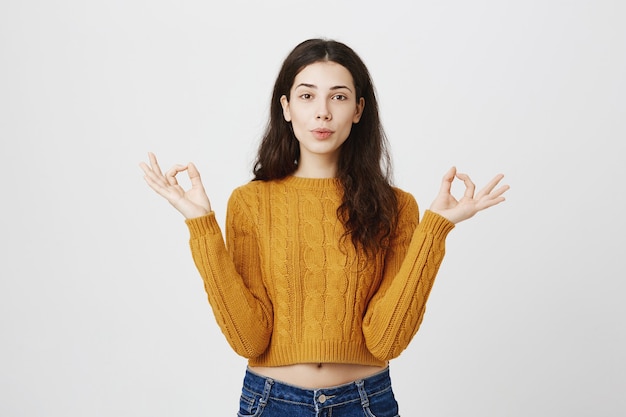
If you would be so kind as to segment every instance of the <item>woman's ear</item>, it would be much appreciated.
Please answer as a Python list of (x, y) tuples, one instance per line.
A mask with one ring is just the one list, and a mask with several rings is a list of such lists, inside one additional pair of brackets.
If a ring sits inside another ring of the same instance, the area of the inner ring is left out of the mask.
[(286, 122), (291, 122), (291, 119), (289, 107), (289, 102), (286, 96), (284, 94), (280, 99), (280, 103), (282, 107), (283, 111), (283, 115)]
[(361, 117), (362, 116), (365, 105), (365, 101), (363, 97), (361, 97), (358, 102), (356, 108), (355, 114), (353, 118), (353, 123), (355, 123), (355, 124), (359, 122)]

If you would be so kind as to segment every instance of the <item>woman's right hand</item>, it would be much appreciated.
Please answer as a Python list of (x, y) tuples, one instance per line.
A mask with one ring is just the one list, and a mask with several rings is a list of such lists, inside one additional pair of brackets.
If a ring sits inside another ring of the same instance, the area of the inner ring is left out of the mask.
[[(144, 173), (144, 178), (149, 186), (156, 192), (163, 197), (182, 214), (187, 219), (199, 217), (206, 215), (211, 211), (210, 203), (202, 183), (199, 172), (193, 163), (186, 165), (175, 165), (163, 175), (158, 163), (156, 157), (153, 153), (148, 153), (150, 166), (143, 162), (139, 164)], [(186, 170), (191, 183), (191, 188), (185, 191), (178, 183), (175, 175)]]

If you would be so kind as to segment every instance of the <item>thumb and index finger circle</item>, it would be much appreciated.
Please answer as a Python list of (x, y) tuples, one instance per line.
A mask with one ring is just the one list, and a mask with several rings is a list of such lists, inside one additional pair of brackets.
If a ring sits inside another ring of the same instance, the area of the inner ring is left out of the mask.
[(188, 166), (184, 165), (176, 164), (178, 165), (175, 165), (171, 168), (165, 173), (165, 176), (169, 184), (173, 185), (177, 185), (178, 183), (176, 177), (177, 174), (184, 171), (188, 169)]

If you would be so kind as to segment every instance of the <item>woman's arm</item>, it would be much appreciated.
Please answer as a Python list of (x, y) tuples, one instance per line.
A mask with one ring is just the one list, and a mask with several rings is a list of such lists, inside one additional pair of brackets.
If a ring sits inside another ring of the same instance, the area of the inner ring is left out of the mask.
[[(259, 257), (254, 234), (247, 217), (231, 196), (227, 214), (227, 234), (231, 243), (238, 242), (237, 246), (229, 244), (230, 254), (225, 245), (221, 231), (213, 213), (198, 171), (192, 163), (185, 165), (176, 165), (163, 174), (154, 154), (149, 153), (150, 164), (140, 163), (146, 181), (153, 190), (163, 197), (185, 217), (190, 231), (190, 245), (194, 262), (203, 279), (206, 291), (217, 322), (232, 348), (240, 355), (248, 358), (255, 357), (264, 352), (269, 342), (272, 330), (272, 306), (262, 283)], [(191, 183), (190, 190), (184, 190), (177, 182), (176, 175), (184, 171), (188, 173)], [(246, 253), (238, 252), (237, 247)]]
[(240, 355), (247, 358), (257, 357), (265, 351), (269, 343), (273, 327), (273, 309), (263, 283), (257, 244), (253, 226), (238, 205), (234, 193), (229, 202), (226, 226), (228, 247), (224, 245), (221, 232), (213, 214), (185, 221), (190, 229), (190, 245), (193, 258), (197, 268), (203, 279), (208, 298), (218, 324), (232, 348)]
[[(408, 345), (417, 331), (423, 319), (426, 303), (439, 268), (445, 253), (445, 239), (456, 223), (468, 219), (480, 211), (504, 201), (503, 193), (510, 187), (503, 186), (494, 191), (495, 187), (502, 180), (502, 175), (498, 175), (474, 197), (474, 185), (466, 174), (457, 174), (455, 168), (451, 168), (444, 176), (439, 194), (418, 225), (418, 207), (413, 197), (406, 193), (402, 194), (397, 230), (386, 256), (383, 277), (380, 287), (370, 302), (364, 318), (363, 330), (368, 348), (374, 356), (382, 360), (388, 360), (398, 356)], [(455, 176), (465, 182), (466, 190), (463, 197), (458, 201), (449, 193)]]
[(368, 304), (363, 323), (363, 331), (368, 348), (372, 354), (381, 360), (389, 360), (398, 356), (409, 344), (421, 324), (427, 300), (438, 270), (445, 253), (445, 238), (454, 227), (453, 223), (431, 211), (426, 211), (422, 220), (418, 225), (418, 208), (413, 196), (403, 193), (404, 204), (400, 209), (397, 231), (386, 254), (382, 281), (377, 291)]

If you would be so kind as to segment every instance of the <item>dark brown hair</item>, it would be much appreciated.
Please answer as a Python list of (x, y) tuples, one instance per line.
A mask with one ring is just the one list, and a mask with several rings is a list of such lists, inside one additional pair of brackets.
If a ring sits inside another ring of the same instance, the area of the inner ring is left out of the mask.
[(341, 147), (337, 175), (343, 188), (343, 200), (338, 209), (338, 215), (354, 245), (362, 248), (369, 254), (373, 254), (385, 246), (397, 223), (398, 201), (391, 185), (391, 162), (387, 147), (387, 140), (380, 121), (375, 91), (368, 69), (358, 55), (347, 45), (333, 40), (311, 39), (298, 44), (285, 59), (275, 82), (270, 107), (270, 118), (258, 152), (254, 167), (254, 180), (265, 180), (281, 179), (295, 172), (300, 155), (299, 143), (295, 138), (290, 124), (284, 120), (280, 99), (284, 95), (289, 99), (292, 86), (297, 74), (308, 65), (322, 61), (330, 61), (340, 64), (350, 72), (355, 84), (357, 101), (362, 97), (366, 102), (359, 122), (353, 125), (349, 136)]

